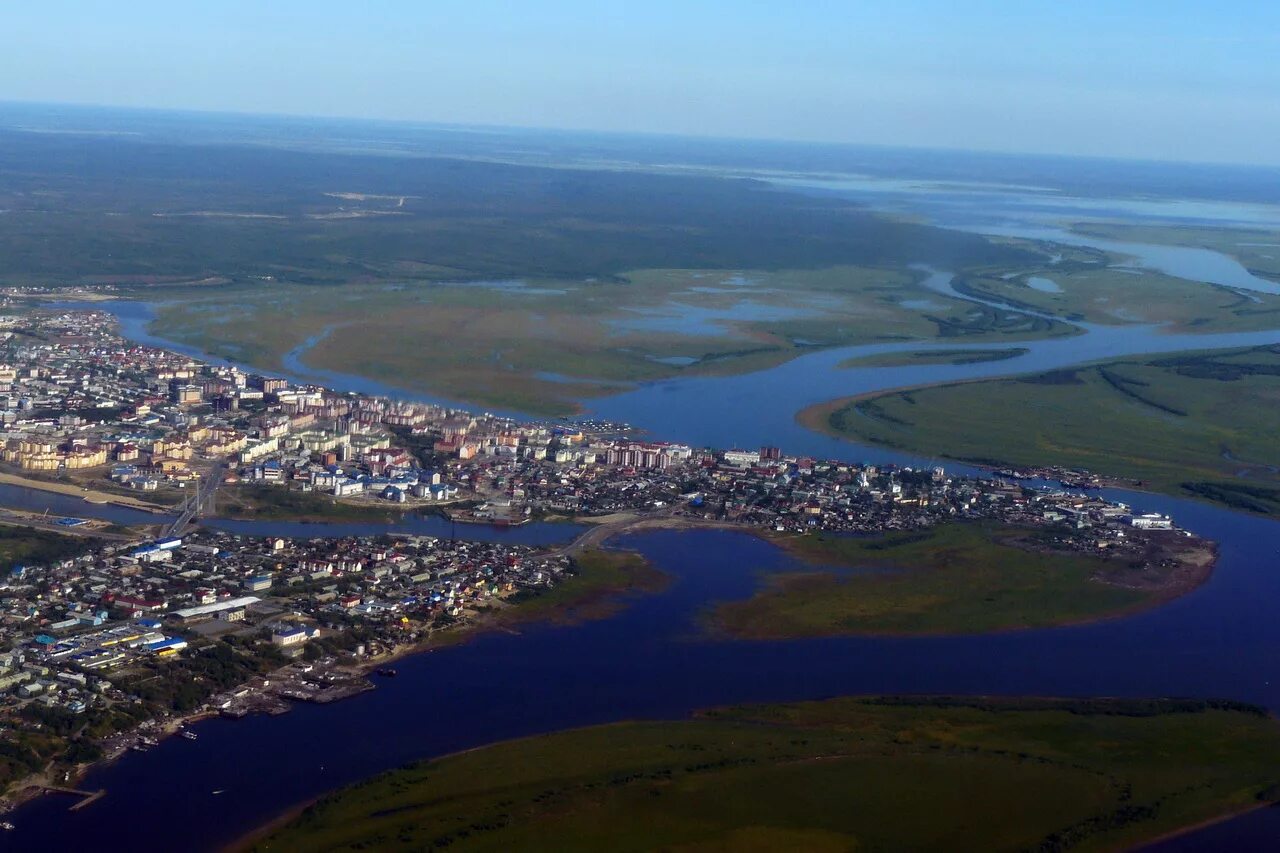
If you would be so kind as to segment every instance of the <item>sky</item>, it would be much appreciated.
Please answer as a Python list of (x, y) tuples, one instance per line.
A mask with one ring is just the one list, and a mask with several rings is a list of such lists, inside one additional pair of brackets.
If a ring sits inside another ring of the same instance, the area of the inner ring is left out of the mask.
[(0, 100), (87, 104), (876, 144), (1280, 165), (1280, 3), (1273, 0), (1087, 0), (972, 2), (964, 0), (774, 0), (637, 0), (523, 0), (368, 0), (183, 0), (43, 0), (6, 3), (0, 34)]

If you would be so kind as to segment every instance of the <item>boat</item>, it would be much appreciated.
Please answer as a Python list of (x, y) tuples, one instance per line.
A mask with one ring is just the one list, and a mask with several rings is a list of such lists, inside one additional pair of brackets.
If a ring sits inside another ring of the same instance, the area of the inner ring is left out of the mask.
[(184, 731), (180, 733), (182, 737), (189, 740), (194, 740), (198, 739), (198, 735), (196, 733), (189, 731)]
[(212, 795), (219, 795), (223, 793), (224, 793), (225, 789), (220, 789), (212, 792)]
[(380, 668), (374, 671), (378, 675), (384, 677), (394, 677), (397, 675), (397, 671), (392, 668)]
[(14, 830), (15, 826), (12, 822), (5, 821), (0, 823), (0, 829), (7, 830)]

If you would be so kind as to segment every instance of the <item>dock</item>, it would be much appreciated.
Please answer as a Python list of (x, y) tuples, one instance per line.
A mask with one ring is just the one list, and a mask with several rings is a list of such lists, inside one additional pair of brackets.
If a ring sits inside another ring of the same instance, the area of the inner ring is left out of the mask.
[(86, 807), (106, 795), (106, 789), (100, 789), (96, 791), (90, 791), (66, 787), (45, 785), (40, 788), (46, 792), (67, 794), (81, 797), (80, 801), (70, 807), (68, 811), (75, 811)]

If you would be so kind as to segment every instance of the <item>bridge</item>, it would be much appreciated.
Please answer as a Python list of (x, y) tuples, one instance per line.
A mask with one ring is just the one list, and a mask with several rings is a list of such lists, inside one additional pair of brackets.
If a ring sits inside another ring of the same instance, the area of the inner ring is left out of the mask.
[(189, 527), (193, 525), (198, 518), (212, 514), (214, 507), (214, 499), (216, 491), (221, 482), (226, 463), (219, 461), (211, 465), (207, 472), (196, 481), (194, 492), (177, 507), (178, 515), (174, 522), (165, 530), (165, 537), (178, 537), (183, 535)]

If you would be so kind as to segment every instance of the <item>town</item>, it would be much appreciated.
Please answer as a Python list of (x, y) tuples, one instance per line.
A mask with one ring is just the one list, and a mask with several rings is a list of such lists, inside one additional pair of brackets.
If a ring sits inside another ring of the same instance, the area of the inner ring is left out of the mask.
[[(134, 344), (121, 337), (111, 313), (85, 310), (40, 310), (0, 318), (0, 472), (6, 481), (149, 511), (155, 520), (124, 526), (24, 513), (0, 519), (0, 531), (30, 530), (36, 557), (6, 555), (0, 600), (0, 749), (5, 787), (35, 791), (95, 760), (148, 746), (200, 714), (280, 713), (297, 701), (333, 701), (372, 687), (368, 674), (394, 675), (393, 656), (428, 647), (443, 632), (482, 628), (500, 614), (578, 574), (577, 557), (609, 536), (643, 524), (736, 526), (770, 535), (822, 530), (861, 533), (924, 528), (951, 520), (984, 519), (1050, 531), (1057, 549), (1116, 554), (1132, 561), (1169, 559), (1150, 547), (1151, 537), (1191, 537), (1166, 516), (1133, 514), (1126, 506), (1091, 495), (1029, 486), (1011, 479), (949, 476), (945, 470), (871, 466), (791, 456), (778, 447), (718, 450), (652, 440), (621, 424), (568, 420), (523, 422), (422, 403), (342, 393)], [(432, 512), (462, 522), (515, 526), (546, 519), (596, 524), (567, 547), (479, 543), (458, 535), (315, 536), (242, 535), (199, 526), (200, 519), (223, 513), (248, 517), (385, 518), (387, 513)]]

